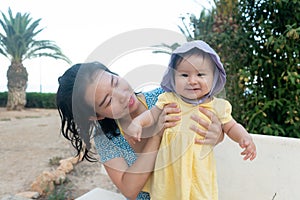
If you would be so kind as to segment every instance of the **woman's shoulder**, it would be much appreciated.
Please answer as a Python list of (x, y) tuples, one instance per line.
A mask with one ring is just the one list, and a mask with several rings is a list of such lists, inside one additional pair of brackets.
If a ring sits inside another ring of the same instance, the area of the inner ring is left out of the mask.
[(148, 105), (148, 109), (149, 109), (154, 106), (158, 99), (158, 96), (163, 93), (166, 92), (160, 87), (149, 91), (143, 92), (142, 93), (144, 96), (146, 100), (146, 104)]
[[(98, 134), (94, 136), (94, 140), (95, 146), (97, 151), (100, 156), (100, 161), (103, 163), (111, 159), (119, 157), (128, 157), (127, 153), (128, 154), (134, 154), (132, 149), (128, 143), (122, 135), (115, 136), (109, 139), (106, 135), (102, 134)], [(134, 161), (130, 159), (129, 163)], [(134, 159), (136, 158), (131, 158)]]
[(153, 89), (149, 91), (143, 92), (142, 93), (145, 97), (148, 96), (146, 97), (153, 96), (157, 96), (157, 97), (161, 94), (165, 92), (161, 87), (160, 87)]

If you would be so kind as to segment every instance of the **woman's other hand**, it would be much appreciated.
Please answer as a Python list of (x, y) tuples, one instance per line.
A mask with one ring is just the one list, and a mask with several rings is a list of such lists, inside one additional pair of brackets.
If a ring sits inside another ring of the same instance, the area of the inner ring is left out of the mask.
[(159, 119), (157, 125), (159, 126), (155, 127), (159, 129), (159, 131), (156, 131), (160, 134), (158, 135), (162, 135), (162, 134), (166, 128), (169, 128), (174, 127), (181, 118), (178, 114), (181, 112), (180, 107), (179, 109), (176, 103), (169, 103), (171, 104), (166, 104), (163, 109), (159, 116)]
[(205, 144), (216, 145), (221, 142), (224, 138), (224, 134), (222, 130), (222, 125), (221, 123), (214, 113), (202, 107), (199, 107), (199, 111), (205, 115), (210, 119), (211, 119), (211, 122), (205, 120), (200, 117), (201, 116), (193, 115), (192, 114), (191, 119), (198, 123), (200, 126), (204, 127), (205, 130), (198, 128), (200, 127), (194, 126), (194, 125), (190, 127), (193, 131), (200, 135), (204, 137), (204, 139), (195, 139), (195, 143), (198, 144)]

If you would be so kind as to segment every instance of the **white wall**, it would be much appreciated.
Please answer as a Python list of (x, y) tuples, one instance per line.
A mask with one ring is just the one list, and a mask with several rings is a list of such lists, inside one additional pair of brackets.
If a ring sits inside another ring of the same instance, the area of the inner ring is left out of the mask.
[[(240, 154), (241, 150), (238, 145), (226, 137), (222, 143), (215, 148), (215, 152), (217, 163), (219, 190), (219, 200), (296, 200), (300, 199), (300, 139), (287, 138), (261, 135), (252, 135), (257, 147), (258, 154), (256, 159), (252, 161), (244, 161)], [(80, 200), (95, 199), (95, 197), (110, 197), (110, 199), (122, 199), (121, 194), (112, 194), (112, 193), (98, 188), (97, 190), (93, 190), (80, 198)]]
[(113, 192), (100, 188), (95, 188), (87, 193), (75, 199), (78, 200), (126, 200), (126, 199), (123, 195)]
[(252, 135), (257, 147), (257, 158), (252, 161), (244, 161), (240, 155), (241, 149), (238, 145), (226, 137), (222, 143), (215, 148), (215, 152), (217, 163), (219, 190), (219, 200), (269, 200), (293, 200), (300, 199), (300, 139), (278, 137), (272, 136), (256, 135)]

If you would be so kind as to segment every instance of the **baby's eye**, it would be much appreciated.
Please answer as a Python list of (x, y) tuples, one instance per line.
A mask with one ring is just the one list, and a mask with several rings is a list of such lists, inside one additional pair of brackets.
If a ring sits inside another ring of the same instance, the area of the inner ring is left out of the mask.
[(181, 74), (182, 77), (188, 77), (188, 74)]
[(201, 77), (205, 75), (206, 74), (200, 73), (199, 72), (198, 76)]

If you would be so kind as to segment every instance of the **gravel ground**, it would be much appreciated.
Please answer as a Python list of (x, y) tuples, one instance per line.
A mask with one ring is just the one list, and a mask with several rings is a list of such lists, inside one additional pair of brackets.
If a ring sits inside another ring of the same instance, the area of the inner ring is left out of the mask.
[[(14, 195), (18, 193), (30, 190), (30, 186), (35, 179), (39, 175), (44, 171), (53, 170), (54, 166), (49, 164), (50, 159), (57, 157), (66, 158), (73, 157), (75, 152), (70, 144), (59, 134), (60, 126), (60, 119), (57, 111), (50, 109), (27, 109), (23, 111), (8, 111), (4, 108), (0, 108), (0, 151), (1, 155), (0, 176), (0, 199), (6, 195)], [(101, 163), (91, 163), (84, 161), (77, 164), (73, 170), (66, 176), (70, 181), (70, 186), (72, 190), (72, 196), (77, 197), (97, 187), (117, 192), (116, 188), (111, 182), (107, 175), (101, 173)]]

